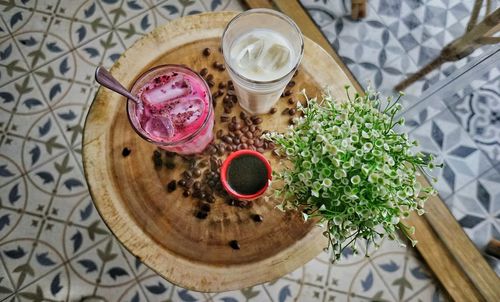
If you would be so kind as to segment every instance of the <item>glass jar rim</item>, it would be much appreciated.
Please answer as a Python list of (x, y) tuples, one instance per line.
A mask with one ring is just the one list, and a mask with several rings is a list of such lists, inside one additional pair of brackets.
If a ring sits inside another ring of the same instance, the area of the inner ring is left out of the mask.
[(291, 18), (284, 14), (280, 12), (271, 9), (261, 8), (251, 9), (243, 12), (237, 15), (228, 23), (224, 29), (221, 40), (221, 46), (220, 48), (225, 62), (230, 62), (230, 58), (225, 57), (227, 52), (224, 52), (224, 43), (223, 45), (224, 38), (231, 25), (239, 19), (248, 15), (256, 13), (267, 14), (277, 17), (285, 21), (290, 24), (293, 29), (297, 32), (300, 39), (300, 52), (297, 57), (297, 61), (292, 69), (287, 73), (281, 77), (271, 80), (264, 81), (254, 80), (251, 79), (242, 75), (233, 68), (230, 64), (226, 64), (229, 70), (233, 73), (240, 77), (244, 80), (249, 82), (253, 84), (272, 84), (280, 82), (291, 74), (295, 72), (299, 65), (304, 51), (304, 41), (302, 33), (295, 22)]
[[(204, 78), (192, 69), (186, 66), (177, 64), (162, 64), (149, 69), (142, 73), (134, 82), (130, 91), (133, 91), (133, 89), (138, 82), (143, 79), (149, 74), (160, 69), (171, 69), (169, 68), (181, 69), (194, 76), (202, 82), (207, 93), (208, 102), (207, 106), (209, 111), (200, 127), (192, 133), (187, 136), (175, 141), (169, 142), (159, 142), (154, 140), (148, 136), (146, 131), (140, 125), (136, 125), (134, 122), (130, 111), (131, 105), (136, 103), (130, 99), (127, 99), (127, 114), (129, 122), (136, 133), (142, 138), (149, 142), (162, 146), (175, 146), (179, 144), (183, 144), (189, 142), (195, 137), (205, 128), (209, 121), (212, 114), (213, 109), (212, 102), (212, 98), (209, 87)], [(139, 126), (142, 129), (138, 129)]]

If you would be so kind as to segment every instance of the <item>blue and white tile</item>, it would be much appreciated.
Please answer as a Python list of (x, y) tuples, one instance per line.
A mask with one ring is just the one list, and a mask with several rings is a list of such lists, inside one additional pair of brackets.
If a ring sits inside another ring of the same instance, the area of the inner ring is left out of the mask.
[(450, 110), (457, 118), (463, 127), (469, 134), (476, 143), (488, 156), (492, 162), (496, 165), (500, 164), (500, 75), (474, 91), (473, 93), (465, 96), (460, 100), (450, 106)]
[(500, 239), (500, 172), (494, 169), (492, 169), (479, 177), (447, 199), (446, 203), (457, 220), (467, 234), (479, 249), (484, 249), (491, 238)]
[[(350, 1), (345, 0), (337, 1), (329, 1), (307, 0), (301, 0), (301, 4), (305, 7), (312, 18), (319, 27), (323, 27), (331, 23), (336, 19), (349, 16), (351, 7), (350, 6)], [(370, 9), (368, 6), (368, 14), (371, 14)]]
[(436, 178), (437, 182), (433, 184), (440, 194), (441, 198), (445, 198), (458, 190), (491, 168), (492, 164), (484, 154), (473, 141), (447, 108), (445, 110), (410, 133), (410, 138), (416, 140), (421, 144), (415, 149), (426, 154), (432, 154), (438, 163), (444, 163), (443, 169), (436, 169), (426, 172)]

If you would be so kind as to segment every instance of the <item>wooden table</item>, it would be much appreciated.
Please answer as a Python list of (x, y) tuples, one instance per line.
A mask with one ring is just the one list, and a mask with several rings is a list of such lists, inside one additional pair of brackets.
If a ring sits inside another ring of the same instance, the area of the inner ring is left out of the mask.
[[(84, 134), (83, 159), (85, 173), (93, 200), (99, 212), (113, 233), (131, 253), (168, 280), (183, 287), (200, 291), (219, 291), (237, 289), (272, 280), (292, 271), (318, 255), (327, 244), (321, 228), (310, 222), (304, 223), (300, 214), (296, 212), (283, 213), (273, 207), (278, 203), (273, 198), (256, 200), (251, 210), (232, 207), (219, 199), (212, 206), (209, 217), (204, 220), (195, 219), (196, 200), (182, 196), (180, 189), (168, 194), (165, 185), (181, 173), (183, 165), (182, 159), (177, 159), (175, 170), (155, 170), (151, 159), (155, 146), (143, 140), (134, 132), (127, 119), (124, 98), (102, 87), (98, 92), (87, 117)], [(216, 83), (229, 80), (227, 72), (219, 72), (211, 67), (214, 61), (222, 62), (222, 55), (217, 51), (223, 29), (235, 13), (219, 12), (187, 17), (173, 21), (155, 30), (129, 48), (111, 69), (111, 73), (126, 87), (130, 87), (138, 76), (150, 67), (167, 63), (185, 64), (196, 71), (208, 66)], [(294, 89), (296, 93), (304, 87), (309, 95), (316, 95), (323, 86), (331, 86), (333, 96), (343, 98), (345, 84), (352, 84), (337, 63), (321, 47), (306, 37), (304, 55)], [(279, 104), (277, 113), (264, 115), (263, 129), (285, 131), (289, 117), (279, 113), (288, 104), (285, 98)], [(219, 104), (216, 108), (216, 131), (227, 126), (218, 122), (222, 109), (219, 98)], [(240, 251), (231, 249), (228, 242), (237, 238), (241, 247)], [(256, 213), (262, 215), (265, 221), (257, 223), (249, 218)], [(279, 168), (279, 161), (266, 153), (274, 169)], [(200, 55), (205, 47), (212, 48), (212, 54), (207, 58)], [(125, 158), (120, 154), (126, 146), (133, 151)]]

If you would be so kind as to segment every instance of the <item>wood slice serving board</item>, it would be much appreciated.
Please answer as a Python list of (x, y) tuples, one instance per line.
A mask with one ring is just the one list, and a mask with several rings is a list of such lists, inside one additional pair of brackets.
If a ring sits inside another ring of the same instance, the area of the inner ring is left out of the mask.
[[(84, 133), (83, 159), (86, 176), (94, 203), (110, 229), (129, 251), (154, 270), (170, 281), (183, 287), (200, 291), (219, 291), (243, 288), (275, 279), (295, 269), (315, 257), (327, 244), (321, 229), (310, 222), (305, 223), (298, 212), (283, 213), (275, 208), (277, 201), (272, 198), (260, 198), (248, 209), (229, 206), (221, 199), (216, 200), (207, 218), (202, 220), (194, 217), (197, 201), (189, 197), (183, 197), (180, 188), (169, 194), (164, 186), (173, 179), (179, 179), (179, 175), (184, 169), (182, 159), (178, 158), (174, 170), (163, 169), (155, 170), (152, 159), (152, 154), (156, 147), (140, 138), (129, 125), (124, 98), (106, 89), (100, 88), (88, 113)], [(222, 33), (226, 24), (236, 15), (232, 11), (196, 15), (175, 20), (155, 30), (137, 42), (123, 54), (110, 71), (125, 87), (130, 87), (140, 74), (153, 66), (170, 63), (184, 64), (198, 71), (207, 66), (216, 83), (229, 80), (226, 71), (218, 71), (212, 67), (214, 61), (223, 62), (222, 56), (218, 50)], [(342, 99), (344, 85), (351, 83), (340, 68), (324, 50), (306, 37), (304, 56), (292, 90), (296, 99), (303, 87), (309, 96), (317, 95), (322, 87), (330, 86), (332, 95)], [(289, 117), (280, 113), (288, 105), (286, 97), (279, 101), (277, 113), (263, 115), (262, 129), (285, 131)], [(218, 122), (223, 110), (220, 97), (216, 109), (216, 129), (227, 129), (227, 124)], [(268, 151), (266, 155), (275, 170), (279, 169), (280, 163)], [(241, 248), (235, 251), (227, 244), (231, 240), (238, 240)], [(257, 223), (251, 219), (251, 214), (260, 214), (264, 221)], [(201, 55), (205, 47), (212, 48), (212, 53), (208, 58)], [(122, 151), (126, 146), (133, 152), (127, 157), (122, 157)], [(233, 110), (232, 115), (240, 114), (237, 105)]]

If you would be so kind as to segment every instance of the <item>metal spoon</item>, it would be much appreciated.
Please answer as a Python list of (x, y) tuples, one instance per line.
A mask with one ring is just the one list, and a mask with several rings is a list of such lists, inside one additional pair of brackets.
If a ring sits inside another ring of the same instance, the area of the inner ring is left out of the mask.
[(95, 73), (95, 78), (98, 83), (107, 88), (132, 100), (138, 104), (141, 104), (141, 100), (139, 100), (136, 96), (132, 94), (122, 85), (102, 66), (98, 66)]

